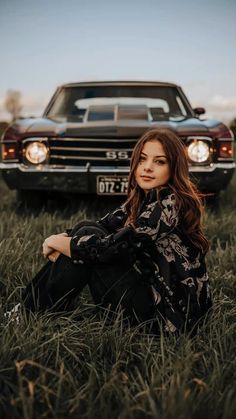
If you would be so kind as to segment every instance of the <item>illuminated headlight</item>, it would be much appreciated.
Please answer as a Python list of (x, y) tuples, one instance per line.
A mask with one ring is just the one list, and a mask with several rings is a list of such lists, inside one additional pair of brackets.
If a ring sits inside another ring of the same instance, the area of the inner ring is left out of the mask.
[(202, 163), (207, 161), (209, 158), (210, 154), (210, 150), (208, 145), (206, 142), (199, 140), (194, 140), (188, 145), (187, 149), (189, 158), (194, 162), (198, 163)]
[(48, 154), (48, 150), (45, 144), (40, 142), (32, 142), (26, 146), (25, 155), (26, 158), (30, 163), (34, 164), (38, 164), (44, 162), (46, 159)]

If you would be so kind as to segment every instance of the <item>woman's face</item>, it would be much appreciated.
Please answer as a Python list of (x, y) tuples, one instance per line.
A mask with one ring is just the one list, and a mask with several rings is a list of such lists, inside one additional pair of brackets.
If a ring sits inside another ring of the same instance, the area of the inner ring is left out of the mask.
[(170, 178), (170, 170), (169, 163), (161, 143), (157, 140), (153, 140), (145, 143), (141, 152), (139, 162), (135, 174), (135, 178), (140, 188), (146, 193), (153, 188), (157, 188), (163, 186), (167, 184)]

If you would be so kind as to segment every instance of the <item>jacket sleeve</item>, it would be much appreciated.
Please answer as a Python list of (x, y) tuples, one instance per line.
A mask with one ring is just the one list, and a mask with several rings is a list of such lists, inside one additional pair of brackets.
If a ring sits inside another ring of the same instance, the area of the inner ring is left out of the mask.
[[(121, 228), (118, 232), (107, 235), (101, 235), (95, 234), (79, 237), (75, 235), (71, 240), (70, 244), (71, 256), (74, 263), (111, 263), (122, 260), (122, 263), (132, 263), (136, 258), (136, 252), (134, 236), (135, 233), (133, 227), (129, 226)], [(141, 244), (137, 243), (138, 247)]]
[(78, 261), (88, 263), (112, 262), (120, 260), (130, 263), (135, 260), (137, 255), (141, 253), (143, 248), (152, 250), (153, 242), (169, 233), (174, 229), (178, 222), (178, 217), (175, 198), (174, 194), (165, 189), (165, 193), (162, 193), (157, 201), (156, 190), (154, 202), (145, 203), (145, 208), (140, 214), (134, 226), (130, 226), (124, 227), (127, 216), (123, 206), (99, 220), (97, 224), (106, 228), (108, 234), (102, 237), (95, 234), (81, 237), (76, 236), (72, 237), (70, 248), (71, 252), (71, 257), (74, 262)]
[(79, 261), (88, 263), (93, 262), (104, 262), (118, 257), (122, 254), (124, 257), (124, 249), (127, 245), (126, 242), (130, 240), (130, 236), (132, 228), (124, 226), (127, 216), (124, 205), (123, 205), (113, 211), (107, 214), (96, 222), (97, 225), (101, 227), (107, 232), (102, 235), (94, 234), (83, 236), (82, 237), (77, 235), (72, 236), (70, 247), (72, 259), (75, 263)]
[(155, 241), (161, 239), (172, 232), (177, 226), (179, 222), (179, 213), (176, 201), (175, 195), (169, 188), (165, 188), (158, 193), (156, 191), (156, 199), (149, 203), (144, 210), (139, 216), (135, 224), (135, 231), (138, 233), (143, 233), (147, 234)]
[[(117, 231), (124, 226), (125, 222), (127, 218), (127, 213), (125, 209), (125, 205), (123, 203), (121, 206), (117, 208), (113, 211), (108, 213), (104, 216), (95, 222), (99, 226), (100, 226), (106, 230), (108, 234), (113, 233)], [(68, 236), (74, 236), (73, 232), (75, 231), (80, 224), (81, 223), (78, 224), (72, 228), (65, 229), (65, 233), (66, 232)]]
[(97, 221), (98, 225), (100, 225), (106, 229), (109, 233), (113, 233), (115, 232), (119, 229), (123, 227), (127, 219), (127, 213), (125, 209), (125, 205), (123, 204), (118, 208), (114, 210), (114, 211), (107, 214), (99, 220)]

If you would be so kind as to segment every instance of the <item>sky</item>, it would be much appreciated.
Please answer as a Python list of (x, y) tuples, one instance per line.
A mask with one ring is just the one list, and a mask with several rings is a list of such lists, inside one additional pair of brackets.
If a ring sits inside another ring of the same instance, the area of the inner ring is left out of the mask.
[(207, 116), (227, 122), (236, 116), (236, 0), (150, 0), (0, 0), (0, 120), (9, 120), (10, 116), (5, 110), (4, 102), (8, 89), (20, 91), (23, 108), (22, 115), (40, 115), (58, 85), (69, 82), (103, 80), (150, 80), (174, 82), (182, 87), (192, 106), (202, 106), (206, 108)]

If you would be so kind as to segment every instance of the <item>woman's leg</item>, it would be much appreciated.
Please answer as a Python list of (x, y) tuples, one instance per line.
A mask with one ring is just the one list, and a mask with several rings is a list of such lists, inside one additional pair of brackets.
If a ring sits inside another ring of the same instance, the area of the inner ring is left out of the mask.
[(89, 269), (82, 264), (74, 264), (71, 259), (63, 255), (60, 255), (55, 263), (47, 262), (28, 285), (24, 293), (23, 298), (24, 303), (27, 309), (31, 311), (43, 311), (47, 309), (54, 311), (67, 309), (72, 301), (82, 290), (88, 282), (89, 273)]
[(49, 304), (48, 295), (46, 292), (46, 286), (51, 270), (53, 263), (48, 261), (40, 270), (35, 276), (29, 284), (28, 284), (23, 292), (22, 298), (25, 306), (28, 310), (35, 311), (40, 310), (46, 308)]
[[(90, 268), (80, 263), (77, 264), (73, 263), (71, 259), (61, 254), (55, 263), (47, 262), (43, 267), (36, 275), (28, 286), (27, 286), (23, 296), (24, 303), (27, 308), (32, 311), (39, 311), (49, 309), (58, 310), (58, 309), (62, 310), (68, 307), (75, 296), (77, 296), (88, 282), (88, 278), (90, 275)], [(106, 230), (93, 221), (84, 220), (75, 226), (70, 232), (69, 236), (77, 235), (78, 237), (90, 234), (104, 235)]]
[(89, 283), (90, 291), (95, 303), (99, 304), (103, 307), (109, 307), (111, 311), (115, 311), (120, 306), (124, 311), (124, 315), (129, 317), (132, 323), (137, 323), (154, 319), (155, 311), (154, 297), (151, 286), (143, 281), (139, 272), (132, 266), (116, 263), (118, 264), (110, 265), (106, 264), (95, 267), (90, 278)]

